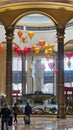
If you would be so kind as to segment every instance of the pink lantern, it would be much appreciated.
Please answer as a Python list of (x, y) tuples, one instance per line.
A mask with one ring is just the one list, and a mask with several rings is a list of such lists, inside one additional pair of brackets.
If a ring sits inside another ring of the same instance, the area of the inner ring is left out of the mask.
[(13, 48), (16, 53), (17, 51), (19, 47), (18, 47), (16, 44)]
[(54, 69), (55, 63), (51, 62), (50, 62), (48, 65), (52, 71), (53, 67)]
[(19, 47), (17, 50), (18, 55), (21, 55), (22, 53), (22, 51)]
[(23, 51), (25, 55), (29, 53), (30, 53), (31, 49), (30, 47), (25, 47)]
[(58, 69), (56, 69), (55, 72), (56, 75), (58, 75)]
[(71, 64), (70, 60), (68, 60), (67, 64), (70, 69)]
[(70, 59), (72, 56), (72, 51), (71, 53), (70, 51), (66, 53), (66, 56)]

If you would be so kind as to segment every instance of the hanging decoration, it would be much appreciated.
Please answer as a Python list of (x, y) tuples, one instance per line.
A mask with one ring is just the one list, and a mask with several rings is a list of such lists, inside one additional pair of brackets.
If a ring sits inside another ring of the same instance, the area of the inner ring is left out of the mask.
[(22, 54), (22, 49), (18, 48), (17, 50), (17, 54), (20, 55)]
[(4, 49), (4, 45), (2, 44), (0, 44), (0, 51), (1, 53)]
[(44, 40), (40, 40), (39, 43), (39, 44), (42, 48), (45, 44), (45, 41)]
[(28, 35), (30, 39), (32, 39), (34, 35), (34, 32), (30, 31), (32, 32), (28, 32)]
[(29, 71), (32, 72), (32, 65), (29, 66)]
[(45, 49), (49, 49), (49, 44), (47, 43), (45, 43), (44, 47)]
[(27, 54), (30, 53), (31, 49), (30, 47), (29, 47), (24, 47), (24, 48), (23, 52), (25, 56)]
[(36, 44), (32, 46), (32, 50), (33, 50), (37, 47), (38, 47)]
[(68, 60), (67, 64), (70, 69), (71, 64), (70, 60)]
[(48, 50), (48, 54), (51, 55), (53, 55), (54, 51), (54, 49), (53, 48), (49, 48)]
[(72, 52), (68, 51), (66, 54), (66, 56), (70, 59), (72, 56), (73, 55)]
[(44, 54), (46, 56), (48, 56), (49, 52), (48, 53), (48, 49), (45, 49)]
[(13, 45), (15, 46), (13, 47), (15, 52), (17, 52), (18, 46), (17, 45)]
[(35, 54), (39, 54), (40, 52), (40, 48), (39, 47), (35, 47), (34, 50)]
[(58, 69), (56, 69), (55, 72), (56, 75), (58, 75)]
[(55, 49), (54, 48), (54, 44), (49, 44), (49, 48)]
[(17, 35), (18, 33), (19, 38), (20, 36), (20, 39), (23, 33), (21, 29), (19, 29)]
[(23, 34), (21, 38), (22, 42), (25, 42), (26, 40), (26, 36), (24, 35)]
[(15, 52), (19, 55), (23, 54), (22, 53), (22, 49), (16, 45), (13, 46), (15, 47), (13, 47)]
[(52, 71), (53, 67), (54, 69), (55, 63), (51, 62), (50, 62), (48, 65)]

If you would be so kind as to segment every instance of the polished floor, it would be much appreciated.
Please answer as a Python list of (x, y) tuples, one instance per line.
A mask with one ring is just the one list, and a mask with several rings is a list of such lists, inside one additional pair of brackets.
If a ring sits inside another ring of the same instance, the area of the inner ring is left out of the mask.
[(47, 119), (43, 117), (41, 119), (40, 117), (38, 118), (34, 117), (36, 118), (31, 118), (31, 122), (30, 125), (25, 125), (23, 118), (18, 118), (18, 123), (16, 124), (11, 125), (13, 126), (9, 126), (9, 130), (73, 130), (73, 119), (72, 118), (68, 119), (58, 119), (50, 118), (52, 119), (48, 118)]

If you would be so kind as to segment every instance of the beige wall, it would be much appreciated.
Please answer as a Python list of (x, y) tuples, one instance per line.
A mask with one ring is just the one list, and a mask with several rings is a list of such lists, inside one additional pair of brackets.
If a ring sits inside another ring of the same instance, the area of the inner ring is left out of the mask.
[(3, 51), (1, 52), (0, 53), (0, 95), (5, 94), (6, 88), (5, 84), (6, 86), (6, 53), (7, 52)]

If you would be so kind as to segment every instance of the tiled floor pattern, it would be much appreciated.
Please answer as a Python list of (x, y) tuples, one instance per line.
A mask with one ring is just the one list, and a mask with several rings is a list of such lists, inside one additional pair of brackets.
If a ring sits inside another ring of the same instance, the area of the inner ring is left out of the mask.
[(18, 119), (18, 123), (16, 124), (11, 125), (13, 126), (9, 126), (9, 130), (73, 130), (73, 119), (49, 119), (47, 120), (41, 119), (42, 120), (38, 119), (32, 120), (31, 118), (31, 124), (29, 125), (25, 125), (24, 121), (22, 120), (24, 119)]

